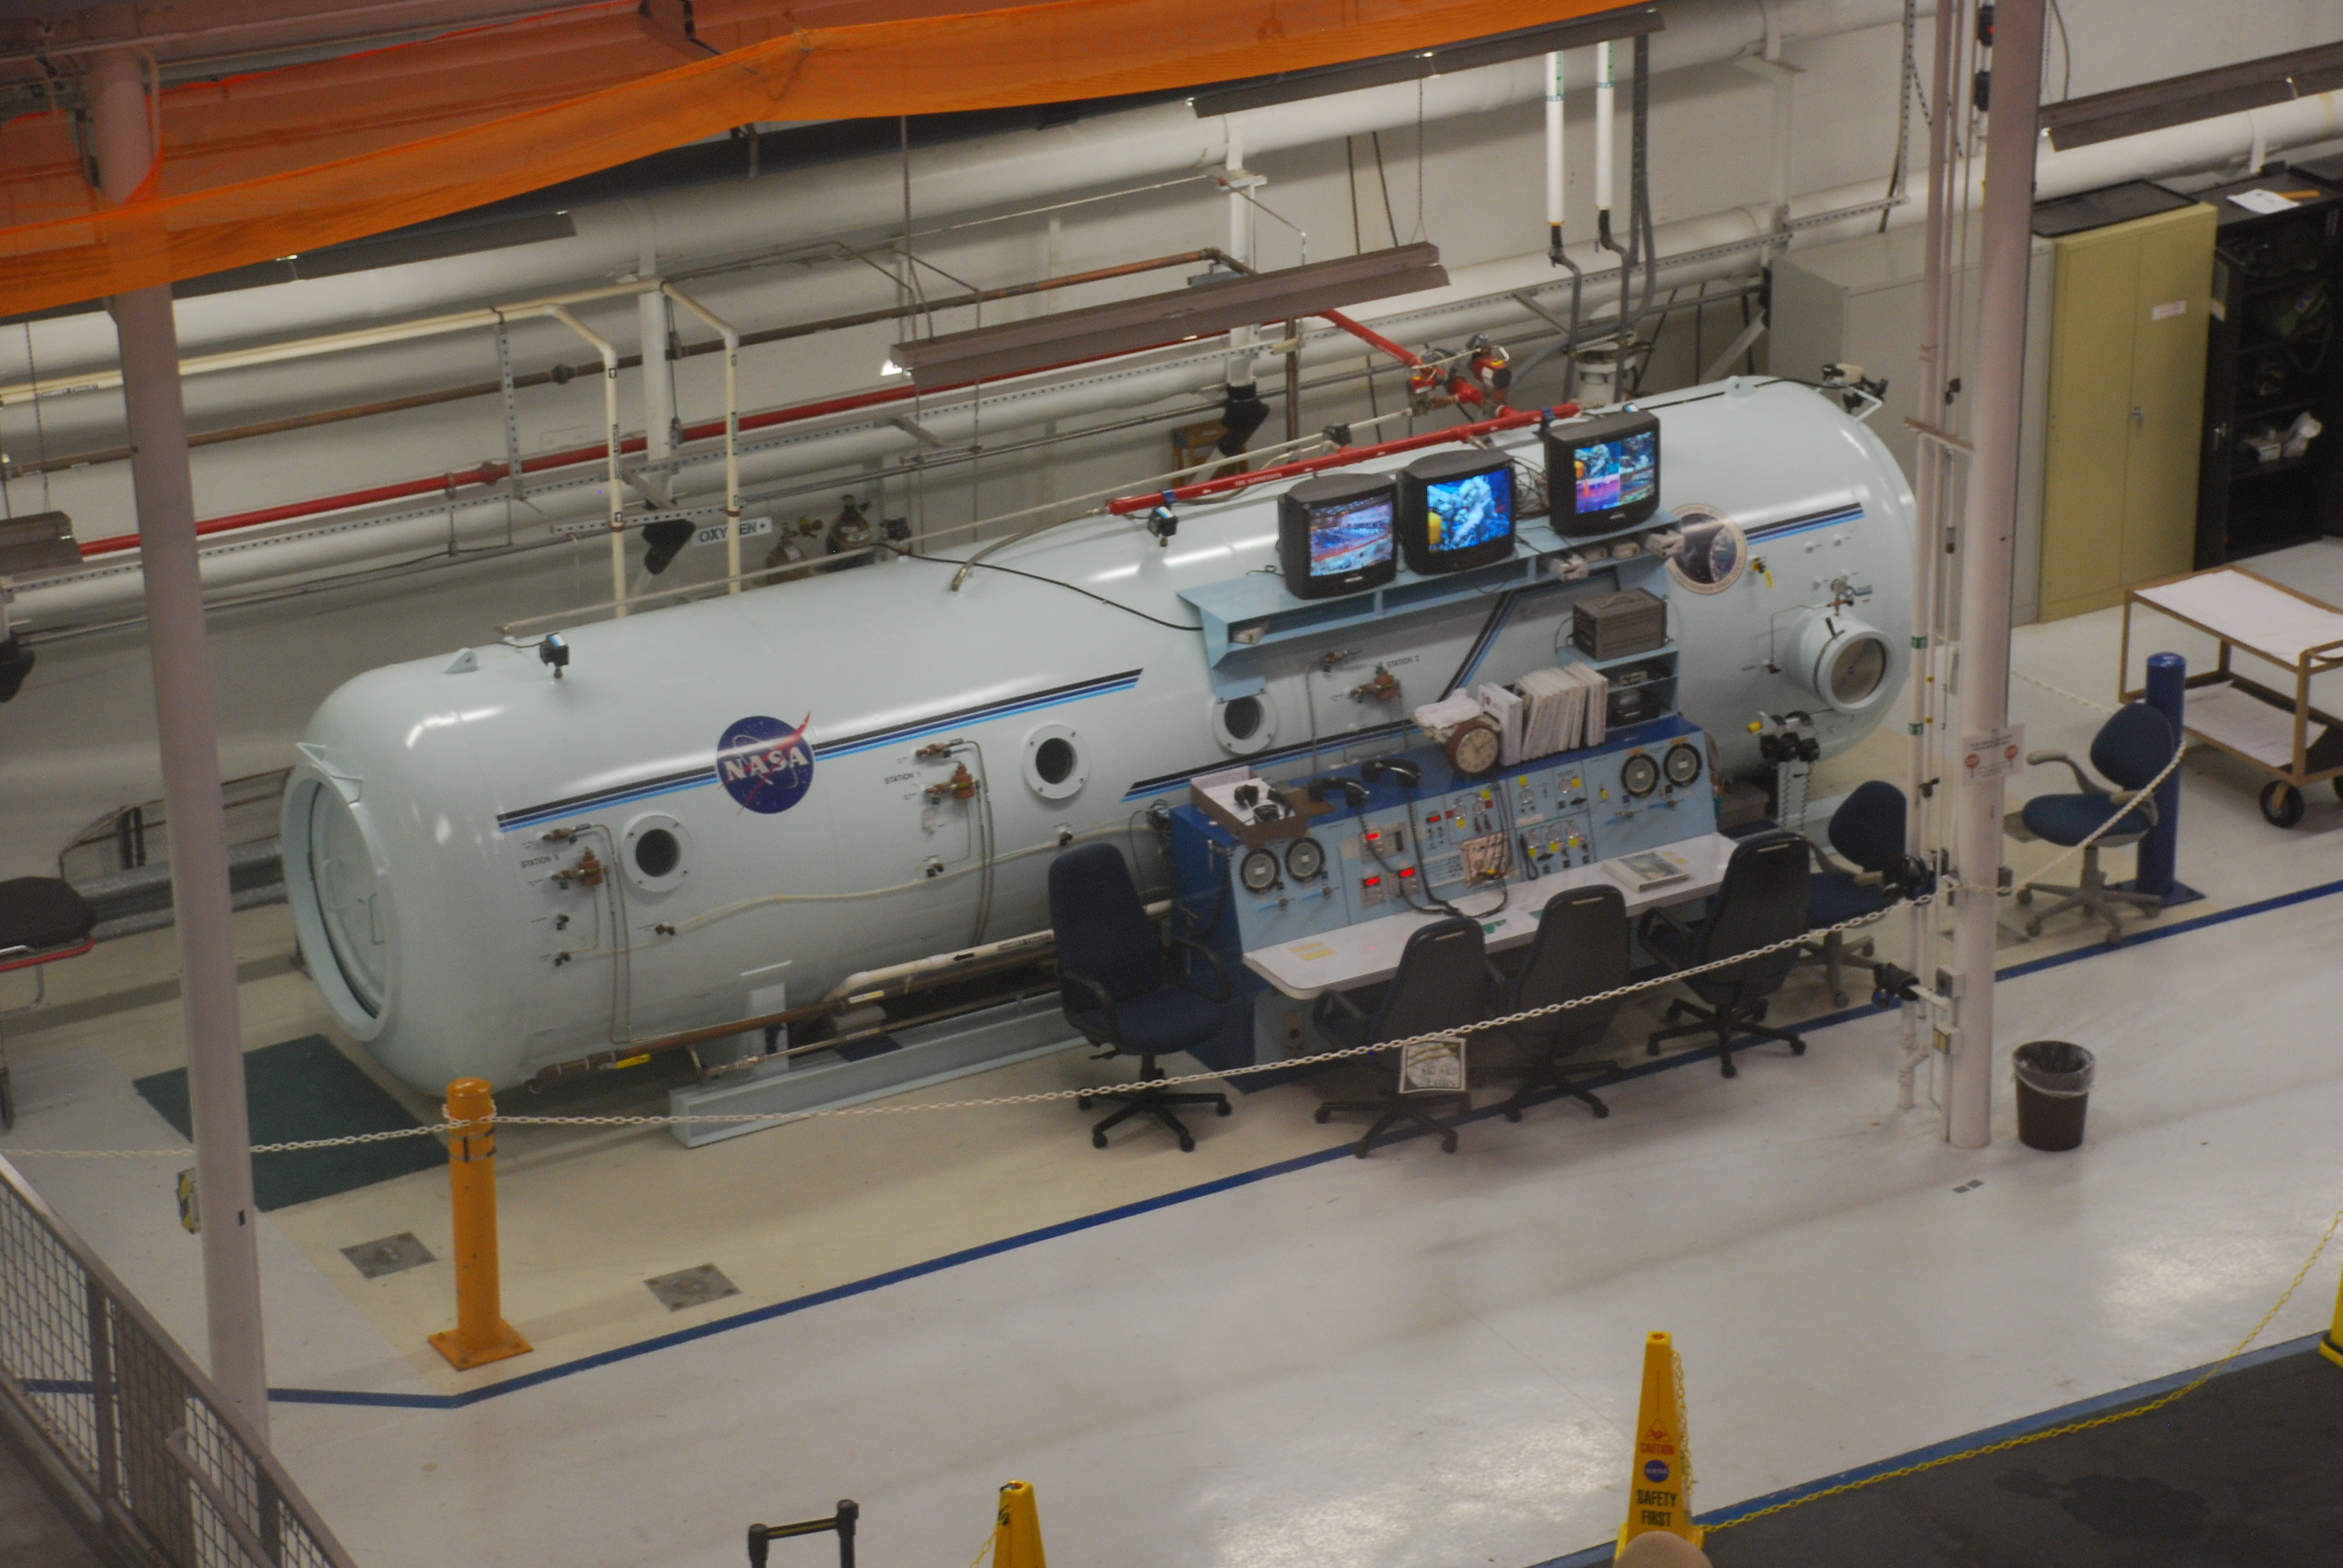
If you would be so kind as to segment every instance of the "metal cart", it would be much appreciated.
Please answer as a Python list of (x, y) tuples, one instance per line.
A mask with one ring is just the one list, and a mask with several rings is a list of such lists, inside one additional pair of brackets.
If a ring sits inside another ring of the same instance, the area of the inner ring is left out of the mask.
[[(2240, 568), (2224, 566), (2134, 588), (2126, 594), (2119, 681), (2128, 669), (2134, 606), (2144, 606), (2217, 639), (2220, 649), (2215, 668), (2187, 677), (2185, 734), (2215, 746), (2270, 776), (2260, 794), (2261, 812), (2274, 825), (2289, 828), (2302, 819), (2307, 788), (2328, 780), (2343, 797), (2343, 722), (2310, 704), (2312, 677), (2343, 668), (2343, 611)], [(2288, 693), (2247, 678), (2233, 666), (2239, 651), (2294, 673), (2293, 690)], [(2143, 689), (2123, 689), (2122, 700), (2136, 700)]]

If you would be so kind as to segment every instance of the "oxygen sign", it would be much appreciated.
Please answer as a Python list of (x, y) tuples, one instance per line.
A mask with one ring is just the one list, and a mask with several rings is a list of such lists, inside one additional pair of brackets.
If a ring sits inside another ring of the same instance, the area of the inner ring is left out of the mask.
[(747, 716), (728, 726), (719, 744), (714, 770), (724, 789), (741, 807), (763, 814), (779, 814), (799, 803), (809, 789), (815, 773), (812, 749), (803, 738), (810, 715), (795, 727), (767, 716)]

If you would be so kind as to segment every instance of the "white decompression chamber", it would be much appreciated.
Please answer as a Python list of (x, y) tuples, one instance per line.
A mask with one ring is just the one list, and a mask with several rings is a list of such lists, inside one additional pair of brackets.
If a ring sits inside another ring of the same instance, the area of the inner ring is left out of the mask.
[[(431, 1092), (467, 1074), (505, 1087), (548, 1067), (654, 1037), (820, 999), (849, 974), (1045, 927), (1047, 865), (1062, 843), (1125, 832), (1151, 800), (1184, 801), (1190, 777), (1242, 762), (1278, 778), (1421, 742), (1408, 714), (1463, 684), (1509, 681), (1555, 660), (1579, 598), (1616, 585), (1597, 543), (1579, 547), (1590, 575), (1565, 583), (1524, 557), (1496, 587), (1212, 658), (1190, 594), (1274, 568), (1274, 485), (1222, 505), (1186, 507), (1166, 548), (1126, 518), (1089, 518), (999, 551), (953, 590), (961, 557), (913, 558), (576, 628), (558, 678), (535, 648), (498, 644), (369, 671), (329, 696), (302, 741), (285, 799), (283, 863), (308, 969), (339, 1021), (402, 1081)], [(1881, 443), (1831, 399), (1795, 383), (1738, 379), (1644, 403), (1663, 425), (1662, 515), (1619, 542), (1675, 519), (1687, 543), (1665, 572), (1681, 712), (1715, 738), (1728, 773), (1756, 763), (1747, 724), (1762, 713), (1808, 712), (1825, 755), (1855, 744), (1894, 703), (1908, 664), (1913, 500)], [(1528, 428), (1498, 439), (1534, 470), (1539, 435)]]

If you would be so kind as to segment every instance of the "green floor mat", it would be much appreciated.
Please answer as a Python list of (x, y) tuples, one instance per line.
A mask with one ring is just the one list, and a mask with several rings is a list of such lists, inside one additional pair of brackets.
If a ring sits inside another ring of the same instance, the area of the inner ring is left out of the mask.
[[(249, 1051), (244, 1058), (252, 1142), (261, 1144), (392, 1131), (420, 1125), (399, 1103), (320, 1036), (313, 1035)], [(256, 1202), (263, 1212), (352, 1190), (445, 1163), (446, 1147), (433, 1137), (419, 1136), (327, 1149), (255, 1156), (253, 1165)], [(135, 1081), (137, 1092), (184, 1135), (192, 1136), (186, 1070), (180, 1069)]]

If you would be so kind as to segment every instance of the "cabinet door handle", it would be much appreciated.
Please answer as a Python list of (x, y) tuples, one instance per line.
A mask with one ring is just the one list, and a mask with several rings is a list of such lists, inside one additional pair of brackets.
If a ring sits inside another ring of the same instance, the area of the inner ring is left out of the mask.
[(2134, 406), (2131, 410), (2131, 420), (2136, 429), (2145, 430), (2145, 415), (2144, 408), (2139, 406)]

